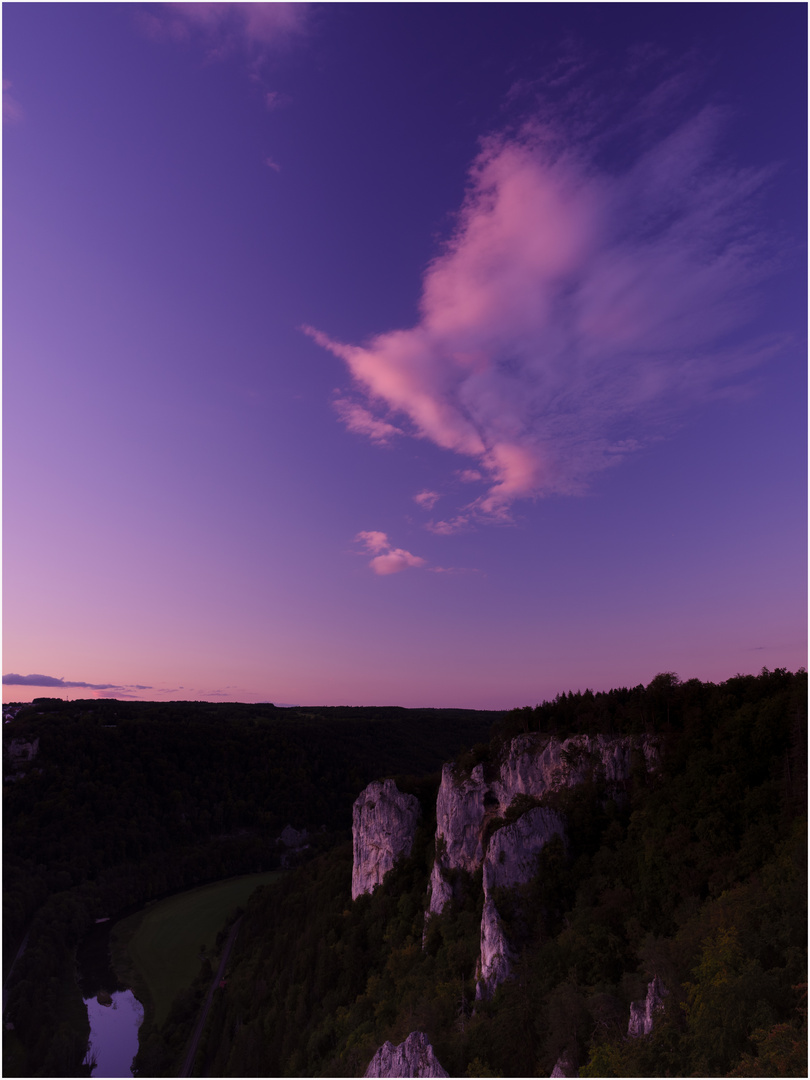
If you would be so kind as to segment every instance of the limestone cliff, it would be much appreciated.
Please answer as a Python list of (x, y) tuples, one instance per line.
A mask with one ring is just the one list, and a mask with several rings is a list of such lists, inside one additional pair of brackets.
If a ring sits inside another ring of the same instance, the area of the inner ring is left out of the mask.
[(404, 1042), (395, 1047), (389, 1040), (380, 1047), (372, 1059), (364, 1075), (366, 1077), (448, 1077), (448, 1073), (441, 1066), (426, 1035), (421, 1032), (415, 1031), (410, 1033)]
[(497, 986), (508, 978), (511, 972), (511, 964), (514, 958), (503, 928), (502, 923), (493, 899), (486, 896), (482, 914), (480, 938), (480, 954), (476, 972), (476, 1000), (488, 1000)]
[(516, 795), (526, 795), (538, 798), (550, 791), (577, 785), (590, 776), (615, 784), (630, 777), (633, 751), (640, 751), (649, 770), (655, 768), (658, 752), (657, 740), (649, 738), (591, 736), (579, 735), (562, 741), (537, 732), (514, 737), (500, 767), (477, 765), (468, 777), (459, 774), (453, 764), (444, 765), (437, 803), (436, 855), (429, 888), (428, 915), (441, 912), (452, 894), (446, 880), (447, 871), (458, 868), (474, 873), (483, 863), (486, 824), (491, 818), (504, 815)]
[(663, 1008), (664, 998), (668, 992), (656, 975), (648, 985), (647, 993), (645, 999), (630, 1003), (630, 1018), (628, 1026), (628, 1037), (635, 1037), (650, 1034), (653, 1028), (655, 1013)]
[(530, 880), (536, 872), (537, 857), (544, 846), (556, 836), (565, 841), (565, 827), (561, 815), (549, 809), (534, 808), (521, 816), (515, 823), (501, 828), (492, 835), (483, 864), (483, 884), (485, 900), (482, 916), (476, 990), (476, 1000), (488, 999), (499, 984), (508, 978), (511, 970), (512, 952), (502, 926), (492, 893), (495, 888), (510, 888)]
[(551, 1078), (574, 1078), (579, 1077), (579, 1072), (572, 1056), (567, 1053), (563, 1053), (558, 1059), (551, 1073)]
[(499, 829), (492, 834), (483, 865), (483, 887), (486, 896), (495, 888), (510, 888), (533, 878), (536, 869), (537, 857), (544, 846), (556, 836), (565, 841), (565, 827), (562, 815), (550, 809), (534, 808), (522, 815), (515, 823)]
[[(476, 765), (466, 777), (452, 763), (444, 766), (437, 801), (436, 853), (429, 885), (424, 941), (430, 916), (440, 913), (453, 895), (448, 872), (458, 869), (473, 873), (483, 865), (484, 910), (482, 916), (476, 999), (487, 999), (510, 972), (511, 952), (492, 893), (496, 888), (511, 888), (532, 879), (540, 851), (554, 836), (565, 840), (565, 824), (559, 813), (540, 807), (531, 808), (531, 800), (563, 788), (575, 786), (591, 778), (617, 785), (630, 777), (634, 755), (640, 754), (648, 771), (657, 767), (658, 741), (653, 738), (616, 737), (579, 735), (562, 740), (535, 732), (514, 737), (499, 765)], [(503, 818), (518, 796), (528, 797), (529, 809), (512, 824), (495, 829), (486, 843), (495, 819)]]
[[(398, 859), (410, 853), (420, 812), (419, 802), (415, 797), (399, 792), (394, 781), (389, 779), (383, 782), (373, 781), (358, 797), (353, 806), (353, 848), (352, 899), (372, 891), (382, 880)], [(374, 1074), (379, 1075), (402, 1075), (398, 1074)]]

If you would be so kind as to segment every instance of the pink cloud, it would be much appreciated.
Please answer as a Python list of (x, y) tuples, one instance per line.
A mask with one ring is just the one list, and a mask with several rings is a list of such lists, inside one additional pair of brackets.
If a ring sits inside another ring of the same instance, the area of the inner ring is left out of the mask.
[(429, 531), (442, 536), (453, 535), (470, 527), (472, 514), (469, 511), (460, 513), (449, 520), (441, 520), (437, 522), (431, 521), (426, 527)]
[(360, 404), (338, 396), (333, 403), (335, 410), (340, 418), (345, 424), (348, 430), (358, 434), (365, 435), (378, 444), (386, 444), (392, 436), (402, 434), (401, 430), (393, 425), (374, 416), (370, 411)]
[(412, 499), (423, 509), (430, 511), (436, 503), (442, 496), (435, 491), (423, 490), (415, 495)]
[(274, 171), (279, 172), (281, 171), (281, 166), (268, 156), (265, 160), (265, 164)]
[(377, 531), (362, 531), (355, 536), (356, 541), (363, 544), (367, 552), (374, 555), (369, 564), (374, 573), (383, 576), (400, 572), (409, 568), (418, 568), (426, 565), (426, 560), (403, 549), (391, 547), (387, 534)]
[(387, 534), (379, 531), (360, 531), (355, 538), (356, 541), (363, 543), (369, 553), (377, 553), (389, 549), (390, 546)]
[[(547, 120), (528, 123), (519, 133), (486, 138), (470, 169), (468, 190), (452, 237), (424, 272), (418, 324), (377, 335), (364, 345), (343, 344), (310, 327), (306, 332), (345, 363), (372, 410), (382, 407), (409, 419), (415, 435), (474, 460), (476, 468), (460, 471), (462, 480), (485, 478), (489, 489), (455, 518), (432, 526), (434, 532), (455, 532), (474, 517), (506, 521), (515, 499), (582, 492), (594, 475), (639, 448), (687, 410), (706, 401), (758, 360), (762, 346), (733, 340), (751, 315), (753, 290), (765, 271), (764, 240), (751, 225), (751, 209), (767, 174), (725, 166), (716, 159), (722, 115), (708, 107), (671, 127), (667, 136), (643, 140), (644, 151), (622, 169), (600, 167), (597, 156), (605, 151), (605, 131), (580, 123), (571, 134)], [(634, 111), (639, 125), (648, 120), (649, 100)]]
[(397, 573), (412, 567), (417, 568), (425, 565), (426, 560), (402, 549), (393, 549), (389, 552), (377, 556), (371, 560), (369, 564), (375, 573), (379, 575), (387, 575)]

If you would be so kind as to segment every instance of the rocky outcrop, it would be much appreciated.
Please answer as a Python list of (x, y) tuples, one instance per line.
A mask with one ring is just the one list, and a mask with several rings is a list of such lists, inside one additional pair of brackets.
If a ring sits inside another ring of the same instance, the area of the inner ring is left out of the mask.
[(511, 970), (512, 952), (502, 926), (492, 891), (498, 888), (510, 888), (530, 880), (536, 872), (537, 857), (545, 845), (557, 836), (565, 842), (565, 826), (560, 814), (544, 808), (534, 808), (525, 813), (514, 823), (497, 830), (491, 837), (483, 865), (483, 884), (485, 900), (482, 916), (476, 990), (476, 1000), (488, 999), (499, 984), (509, 977)]
[(615, 785), (630, 777), (633, 751), (642, 752), (648, 771), (656, 767), (659, 744), (655, 738), (609, 737), (580, 735), (562, 741), (537, 732), (515, 737), (500, 767), (475, 766), (468, 778), (460, 774), (453, 764), (444, 765), (437, 803), (436, 856), (429, 888), (428, 915), (440, 913), (452, 894), (446, 880), (448, 870), (459, 869), (474, 873), (484, 861), (486, 827), (490, 819), (504, 815), (515, 797), (521, 795), (539, 798), (548, 792), (577, 785), (592, 776)]
[(566, 1053), (559, 1057), (551, 1073), (551, 1078), (574, 1078), (579, 1077), (579, 1071), (572, 1058)]
[[(634, 738), (579, 735), (563, 740), (536, 732), (515, 737), (499, 765), (479, 764), (467, 776), (452, 763), (444, 765), (437, 803), (436, 852), (428, 890), (428, 904), (423, 941), (427, 940), (428, 920), (441, 912), (452, 897), (451, 872), (458, 869), (473, 874), (483, 866), (484, 908), (481, 927), (481, 951), (478, 965), (476, 998), (487, 998), (510, 973), (511, 954), (492, 890), (513, 887), (533, 878), (540, 850), (554, 837), (565, 839), (565, 824), (560, 814), (531, 804), (548, 793), (580, 784), (590, 779), (617, 786), (630, 777), (635, 757), (641, 754), (647, 771), (657, 768), (658, 740), (653, 737)], [(498, 820), (520, 811), (522, 802), (526, 809), (512, 824), (497, 828)]]
[(565, 826), (562, 816), (553, 810), (537, 807), (526, 812), (514, 823), (499, 829), (491, 836), (483, 866), (483, 886), (485, 895), (490, 895), (494, 888), (509, 888), (528, 881), (535, 875), (538, 854), (548, 842), (557, 836), (565, 842)]
[(24, 761), (31, 761), (37, 755), (39, 744), (39, 737), (36, 737), (31, 741), (21, 738), (13, 739), (8, 745), (7, 752), (10, 758), (15, 762)]
[[(410, 855), (420, 811), (419, 801), (413, 796), (401, 793), (392, 779), (383, 782), (373, 781), (358, 797), (353, 806), (353, 848), (352, 899), (373, 891), (399, 858)], [(406, 1074), (373, 1074), (378, 1075), (410, 1075)]]
[(378, 1050), (372, 1059), (364, 1075), (366, 1077), (448, 1077), (449, 1075), (441, 1066), (426, 1035), (421, 1032), (415, 1031), (410, 1033), (404, 1042), (396, 1046), (387, 1040)]
[(647, 993), (645, 998), (631, 1003), (628, 1030), (628, 1037), (637, 1037), (652, 1033), (655, 1013), (663, 1008), (664, 1000), (668, 992), (656, 975), (648, 985)]
[[(609, 787), (627, 781), (639, 754), (649, 772), (657, 767), (659, 741), (653, 737), (632, 738), (579, 735), (563, 740), (536, 732), (515, 737), (499, 764), (477, 764), (467, 776), (452, 763), (444, 765), (437, 801), (437, 821), (434, 863), (431, 874), (423, 943), (427, 942), (429, 917), (441, 912), (453, 896), (452, 871), (482, 872), (484, 899), (476, 980), (476, 999), (487, 999), (510, 974), (513, 954), (497, 908), (497, 890), (513, 888), (534, 878), (539, 853), (555, 837), (565, 842), (565, 821), (560, 813), (535, 804), (546, 794), (595, 779)], [(352, 899), (373, 890), (400, 857), (410, 854), (419, 814), (418, 800), (399, 792), (392, 780), (371, 783), (357, 799), (353, 809), (354, 857), (352, 879)]]
[(487, 896), (483, 906), (480, 939), (480, 954), (476, 972), (476, 1000), (486, 1000), (490, 998), (496, 987), (510, 976), (513, 954), (503, 929), (502, 923), (493, 899)]

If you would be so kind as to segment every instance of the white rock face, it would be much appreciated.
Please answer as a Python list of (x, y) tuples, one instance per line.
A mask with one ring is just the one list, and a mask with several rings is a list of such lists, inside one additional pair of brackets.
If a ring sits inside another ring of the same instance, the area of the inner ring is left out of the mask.
[(352, 899), (373, 891), (399, 858), (410, 854), (420, 810), (416, 797), (399, 792), (394, 781), (389, 779), (383, 782), (373, 781), (358, 797), (353, 806), (353, 850)]
[(508, 888), (528, 881), (534, 876), (538, 855), (545, 845), (556, 836), (565, 841), (565, 826), (562, 816), (554, 811), (542, 808), (534, 808), (523, 815), (514, 823), (498, 830), (492, 835), (484, 861), (483, 884), (485, 895), (489, 895), (494, 888)]
[(480, 945), (481, 950), (476, 972), (476, 1000), (488, 1000), (497, 986), (508, 978), (511, 972), (511, 963), (514, 958), (503, 930), (501, 920), (492, 897), (486, 897), (482, 914)]
[(376, 1052), (365, 1073), (364, 1077), (449, 1077), (437, 1059), (432, 1047), (424, 1033), (415, 1031), (409, 1034), (406, 1040), (397, 1046), (388, 1041)]
[(668, 992), (656, 975), (649, 984), (645, 999), (637, 1001), (631, 1003), (628, 1030), (628, 1036), (635, 1037), (650, 1034), (653, 1028), (654, 1014), (663, 1007), (664, 998)]
[(579, 1073), (571, 1058), (564, 1054), (557, 1061), (551, 1073), (551, 1078), (566, 1078), (579, 1077)]
[(652, 737), (634, 738), (579, 735), (563, 740), (536, 732), (515, 737), (496, 774), (482, 765), (475, 766), (468, 777), (458, 773), (454, 764), (445, 764), (437, 800), (436, 854), (429, 886), (429, 897), (423, 941), (427, 938), (427, 922), (432, 915), (441, 913), (453, 895), (446, 873), (456, 868), (472, 873), (483, 865), (484, 906), (476, 998), (487, 998), (509, 974), (511, 955), (491, 893), (497, 887), (509, 888), (527, 881), (534, 875), (538, 853), (555, 835), (565, 839), (565, 825), (560, 815), (543, 808), (530, 809), (512, 825), (499, 828), (490, 838), (488, 851), (485, 844), (488, 823), (495, 817), (503, 817), (516, 796), (542, 797), (546, 793), (581, 784), (591, 777), (615, 784), (630, 778), (633, 752), (642, 751), (649, 772), (658, 765), (658, 741)]
[(487, 783), (482, 765), (474, 767), (469, 778), (457, 776), (454, 764), (444, 765), (437, 803), (436, 858), (431, 879), (428, 915), (441, 913), (451, 894), (449, 887), (443, 887), (445, 871), (459, 867), (473, 874), (484, 860), (483, 837), (486, 823), (491, 817), (503, 815), (515, 796), (521, 794), (539, 797), (547, 792), (577, 785), (592, 775), (615, 783), (629, 778), (633, 748), (643, 751), (648, 770), (654, 770), (658, 755), (657, 740), (649, 738), (591, 736), (580, 735), (561, 741), (538, 732), (515, 737), (496, 777)]
[(510, 976), (513, 955), (504, 933), (491, 891), (496, 888), (510, 888), (530, 880), (536, 872), (537, 857), (545, 845), (557, 836), (565, 842), (565, 826), (561, 815), (548, 809), (534, 808), (523, 815), (513, 824), (501, 828), (492, 835), (484, 861), (483, 882), (485, 901), (482, 916), (476, 991), (476, 1000), (489, 999), (496, 987)]

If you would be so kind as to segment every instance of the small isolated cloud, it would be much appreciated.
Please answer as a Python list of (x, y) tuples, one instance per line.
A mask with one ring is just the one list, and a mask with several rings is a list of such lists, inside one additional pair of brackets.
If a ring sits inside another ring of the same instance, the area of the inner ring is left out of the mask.
[(413, 496), (414, 502), (423, 509), (427, 511), (432, 509), (441, 496), (438, 492), (428, 490), (424, 490)]
[(265, 160), (265, 165), (279, 174), (281, 170), (281, 166), (277, 163), (271, 158), (267, 157)]
[(400, 429), (384, 420), (374, 416), (368, 409), (358, 403), (342, 397), (337, 397), (333, 403), (333, 407), (349, 431), (366, 436), (373, 442), (384, 445), (394, 436), (404, 434)]
[(373, 437), (378, 408), (407, 419), (412, 434), (473, 460), (461, 479), (486, 481), (487, 490), (433, 532), (454, 532), (471, 520), (510, 521), (510, 506), (519, 499), (584, 492), (594, 476), (661, 436), (691, 410), (717, 397), (774, 348), (741, 334), (756, 307), (756, 287), (775, 264), (754, 212), (768, 171), (737, 167), (720, 159), (724, 113), (708, 105), (686, 112), (688, 78), (671, 76), (620, 109), (582, 86), (577, 64), (560, 83), (570, 95), (564, 108), (540, 107), (522, 127), (484, 138), (469, 171), (467, 190), (452, 237), (423, 273), (419, 320), (416, 325), (379, 334), (360, 345), (341, 343), (312, 328), (306, 332), (344, 362), (368, 405), (355, 429)]
[(10, 673), (2, 676), (3, 685), (31, 686), (45, 688), (60, 688), (64, 689), (81, 688), (103, 691), (113, 691), (123, 694), (130, 690), (150, 690), (154, 687), (137, 685), (131, 686), (121, 686), (114, 684), (92, 684), (82, 681), (68, 681), (61, 678), (38, 674), (23, 675)]
[(397, 573), (410, 568), (418, 568), (426, 565), (426, 560), (403, 549), (393, 548), (390, 544), (387, 534), (377, 531), (361, 531), (354, 539), (366, 548), (366, 552), (374, 555), (369, 564), (374, 573), (383, 576)]
[(12, 123), (19, 122), (23, 116), (22, 108), (10, 92), (12, 84), (10, 80), (3, 79), (3, 123)]
[(457, 474), (462, 482), (466, 483), (481, 482), (484, 478), (483, 474), (477, 469), (466, 469), (462, 470), (459, 470)]

